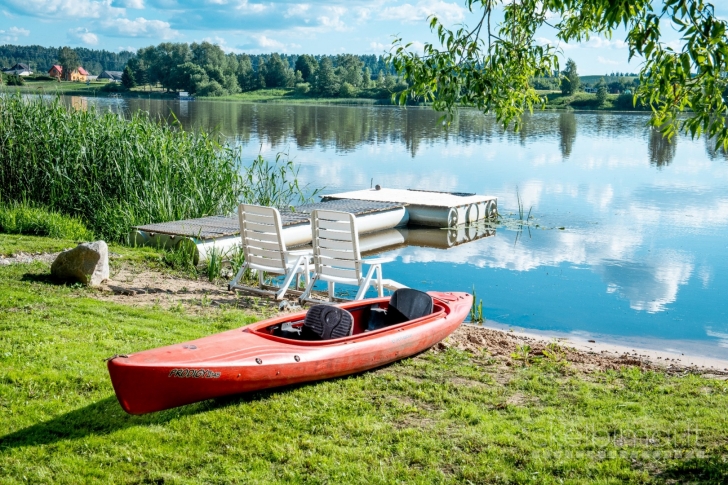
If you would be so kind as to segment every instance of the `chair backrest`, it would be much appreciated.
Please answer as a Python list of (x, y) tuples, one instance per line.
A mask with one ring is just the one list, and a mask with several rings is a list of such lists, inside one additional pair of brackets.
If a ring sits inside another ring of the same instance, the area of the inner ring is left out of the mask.
[(276, 208), (246, 204), (240, 204), (238, 211), (242, 243), (246, 262), (254, 269), (272, 269), (286, 272), (286, 262), (285, 258), (286, 246), (282, 236), (282, 226), (280, 214)]
[(431, 296), (421, 291), (409, 288), (402, 288), (395, 291), (391, 296), (387, 312), (387, 324), (394, 324), (416, 319), (429, 315), (433, 313), (433, 301)]
[(359, 241), (355, 215), (345, 212), (322, 210), (313, 210), (312, 215), (312, 237), (314, 252), (315, 271), (322, 280), (350, 280), (358, 283), (362, 275), (362, 264), (359, 247)]

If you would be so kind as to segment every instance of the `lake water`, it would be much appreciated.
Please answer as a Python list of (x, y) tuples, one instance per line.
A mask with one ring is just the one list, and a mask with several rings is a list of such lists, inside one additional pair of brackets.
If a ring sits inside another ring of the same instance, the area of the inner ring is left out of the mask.
[(438, 114), (423, 108), (304, 106), (210, 102), (172, 102), (137, 100), (75, 100), (82, 105), (98, 103), (116, 110), (146, 110), (156, 116), (166, 116), (170, 109), (185, 126), (215, 129), (241, 143), (248, 160), (261, 153), (268, 158), (284, 150), (301, 165), (301, 178), (313, 187), (326, 186), (325, 193), (367, 188), (373, 183), (387, 187), (469, 192), (498, 196), (500, 213), (507, 217), (517, 212), (517, 194), (534, 217), (531, 228), (499, 227), (495, 235), (447, 249), (415, 246), (401, 247), (384, 253), (393, 260), (384, 266), (384, 276), (421, 290), (477, 291), (487, 321), (516, 328), (561, 333), (665, 349), (698, 352), (707, 356), (728, 358), (728, 322), (726, 298), (728, 280), (728, 157), (705, 141), (679, 137), (670, 144), (646, 127), (647, 115), (607, 113), (537, 113), (526, 118), (521, 132), (504, 131), (493, 119), (473, 111), (464, 111), (446, 131), (438, 121)]

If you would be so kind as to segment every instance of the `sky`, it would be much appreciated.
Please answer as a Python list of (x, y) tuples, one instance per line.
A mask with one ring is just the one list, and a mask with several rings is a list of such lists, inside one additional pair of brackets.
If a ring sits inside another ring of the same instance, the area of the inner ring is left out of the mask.
[[(418, 46), (436, 39), (428, 28), (427, 17), (435, 14), (447, 25), (476, 24), (476, 16), (465, 9), (463, 0), (311, 0), (302, 2), (290, 0), (263, 1), (259, 0), (0, 0), (0, 43), (27, 45), (88, 47), (114, 51), (133, 50), (165, 41), (182, 42), (208, 41), (220, 45), (226, 52), (310, 54), (383, 54), (388, 50), (395, 35)], [(610, 39), (595, 37), (580, 45), (561, 45), (563, 56), (575, 59), (581, 75), (639, 71), (639, 62), (628, 63), (628, 53), (622, 32)], [(555, 41), (554, 31), (547, 27), (538, 33), (540, 42)], [(718, 15), (728, 13), (728, 7), (718, 0)], [(666, 40), (677, 43), (677, 35), (668, 31)]]

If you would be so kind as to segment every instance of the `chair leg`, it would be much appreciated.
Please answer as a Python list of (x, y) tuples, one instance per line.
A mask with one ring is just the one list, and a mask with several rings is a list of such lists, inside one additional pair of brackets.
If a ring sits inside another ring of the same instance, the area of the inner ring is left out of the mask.
[(380, 265), (377, 265), (377, 281), (378, 295), (379, 297), (383, 297), (383, 293), (382, 274), (382, 269)]
[(298, 270), (302, 265), (303, 261), (303, 257), (299, 257), (291, 268), (289, 269), (284, 281), (281, 286), (281, 288), (276, 294), (276, 299), (278, 300), (282, 299), (291, 283), (294, 277), (298, 275)]
[(313, 287), (318, 278), (318, 274), (314, 274), (314, 276), (309, 282), (304, 292), (299, 298), (299, 303), (303, 304), (307, 298), (308, 298)]
[(329, 301), (334, 301), (335, 287), (335, 283), (333, 282), (328, 282), (328, 291)]
[(259, 285), (261, 288), (262, 289), (264, 285), (264, 271), (260, 270), (256, 271), (258, 272)]
[(228, 287), (229, 290), (238, 285), (248, 266), (248, 262), (244, 262), (243, 264), (237, 273), (231, 281), (229, 282)]
[[(371, 283), (375, 270), (379, 270), (378, 271), (380, 275), (379, 278), (381, 281), (381, 265), (377, 264), (370, 265), (370, 267), (364, 280), (360, 283), (360, 287), (354, 300), (359, 300), (363, 298)], [(379, 295), (382, 296), (382, 294)]]

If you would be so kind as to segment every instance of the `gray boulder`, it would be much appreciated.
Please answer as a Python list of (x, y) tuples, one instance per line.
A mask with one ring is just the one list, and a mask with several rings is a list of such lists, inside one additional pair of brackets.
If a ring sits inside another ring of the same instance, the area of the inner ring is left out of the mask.
[(82, 243), (72, 249), (60, 253), (52, 264), (51, 269), (51, 274), (57, 279), (65, 281), (72, 281), (79, 282), (91, 286), (97, 286), (109, 278), (108, 247), (104, 241), (100, 240), (92, 243)]

